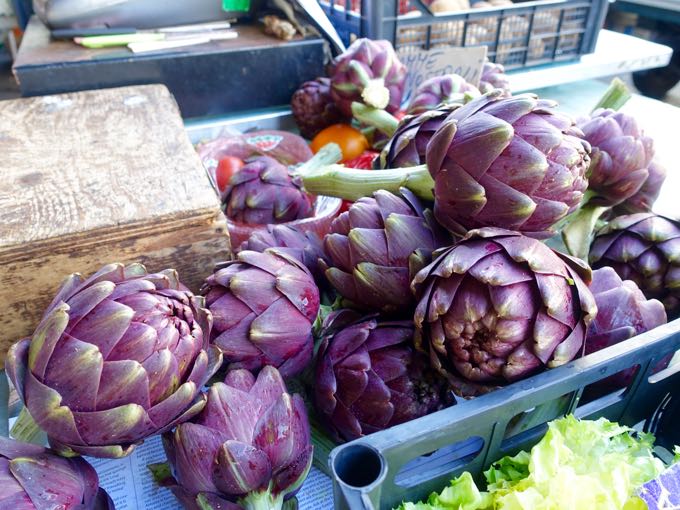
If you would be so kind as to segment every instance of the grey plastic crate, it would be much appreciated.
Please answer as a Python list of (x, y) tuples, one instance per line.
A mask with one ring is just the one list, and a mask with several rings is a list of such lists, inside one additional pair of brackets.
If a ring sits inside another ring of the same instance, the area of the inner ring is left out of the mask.
[[(335, 508), (339, 510), (391, 509), (405, 500), (416, 501), (424, 498), (433, 491), (441, 491), (451, 479), (464, 471), (470, 471), (475, 478), (494, 461), (506, 455), (512, 455), (535, 444), (543, 435), (548, 421), (570, 413), (582, 418), (604, 417), (628, 425), (636, 425), (654, 415), (660, 404), (676, 391), (680, 382), (680, 363), (652, 375), (654, 367), (666, 356), (680, 349), (680, 319), (639, 336), (565, 365), (449, 408), (336, 447), (330, 454), (329, 462), (334, 478)], [(585, 387), (636, 364), (640, 367), (630, 387), (579, 405)]]
[(356, 36), (390, 40), (397, 50), (428, 49), (443, 46), (469, 47), (474, 46), (487, 46), (489, 59), (503, 64), (509, 69), (529, 67), (576, 59), (580, 56), (594, 51), (598, 33), (604, 22), (609, 0), (543, 0), (517, 3), (503, 8), (474, 9), (448, 14), (433, 14), (422, 0), (318, 0), (346, 45)]

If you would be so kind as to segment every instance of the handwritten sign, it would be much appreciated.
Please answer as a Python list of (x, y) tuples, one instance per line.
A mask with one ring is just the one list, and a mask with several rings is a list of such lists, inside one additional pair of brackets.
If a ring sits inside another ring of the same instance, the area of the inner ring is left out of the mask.
[(476, 86), (479, 82), (487, 51), (487, 46), (465, 48), (453, 47), (436, 48), (428, 50), (417, 50), (409, 49), (398, 53), (399, 58), (408, 69), (408, 75), (406, 88), (408, 98), (418, 86), (427, 79), (437, 76), (454, 73), (459, 75)]

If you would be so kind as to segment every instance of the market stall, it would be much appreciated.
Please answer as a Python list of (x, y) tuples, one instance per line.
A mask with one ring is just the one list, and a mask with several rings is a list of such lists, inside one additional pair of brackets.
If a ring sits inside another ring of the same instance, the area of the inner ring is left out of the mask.
[[(612, 76), (667, 65), (673, 52), (666, 46), (601, 29), (607, 2), (579, 0), (435, 2), (312, 2), (323, 19), (303, 19), (304, 1), (289, 22), (311, 27), (282, 42), (262, 33), (258, 17), (215, 28), (196, 12), (200, 35), (175, 35), (145, 25), (129, 33), (123, 10), (117, 27), (69, 26), (58, 11), (31, 21), (14, 69), (27, 98), (0, 102), (0, 146), (6, 178), (0, 183), (0, 299), (5, 305), (4, 335), (0, 342), (0, 508), (303, 510), (518, 510), (541, 509), (653, 510), (680, 506), (680, 399), (680, 218), (676, 128), (680, 109), (636, 94)], [(135, 53), (137, 42), (178, 44)], [(238, 94), (219, 95), (225, 79)]]

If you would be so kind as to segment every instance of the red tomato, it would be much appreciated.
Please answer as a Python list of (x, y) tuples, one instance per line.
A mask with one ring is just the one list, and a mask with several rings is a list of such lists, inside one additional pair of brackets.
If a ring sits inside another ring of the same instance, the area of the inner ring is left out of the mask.
[[(357, 157), (350, 160), (345, 161), (345, 166), (351, 168), (369, 170), (373, 170), (373, 165), (375, 161), (379, 156), (379, 152), (371, 150), (367, 150)], [(344, 200), (338, 213), (341, 213), (348, 210), (353, 203), (354, 202)]]
[(220, 159), (215, 171), (216, 183), (219, 191), (223, 193), (228, 185), (232, 176), (245, 165), (242, 159), (232, 156), (227, 156)]
[(365, 150), (369, 148), (369, 143), (365, 136), (358, 130), (347, 124), (335, 124), (324, 129), (317, 134), (312, 141), (310, 147), (314, 153), (318, 152), (322, 147), (329, 143), (335, 143), (339, 145), (343, 156), (343, 161), (352, 159), (361, 155)]

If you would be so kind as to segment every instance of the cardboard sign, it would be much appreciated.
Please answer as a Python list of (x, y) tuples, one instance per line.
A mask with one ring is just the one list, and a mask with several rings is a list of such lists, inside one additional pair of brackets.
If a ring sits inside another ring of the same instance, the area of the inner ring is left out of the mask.
[(453, 73), (461, 76), (474, 85), (478, 86), (487, 51), (487, 46), (461, 48), (457, 47), (446, 47), (415, 51), (411, 49), (397, 52), (400, 59), (408, 69), (406, 89), (406, 94), (409, 98), (415, 89), (424, 81), (435, 76), (439, 76)]

